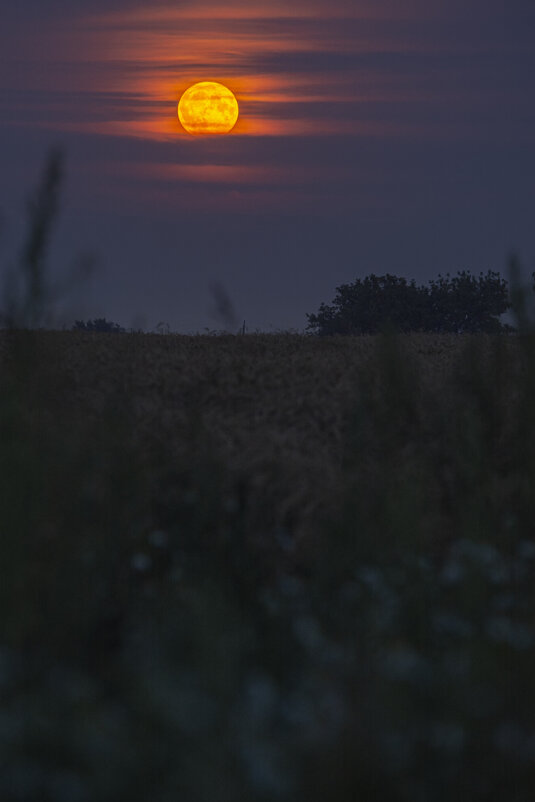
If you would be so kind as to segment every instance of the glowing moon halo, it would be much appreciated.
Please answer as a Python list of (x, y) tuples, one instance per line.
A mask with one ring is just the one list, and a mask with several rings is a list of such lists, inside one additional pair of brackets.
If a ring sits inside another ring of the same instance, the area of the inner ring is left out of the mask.
[(227, 134), (235, 127), (239, 113), (239, 107), (235, 96), (228, 88), (219, 83), (206, 81), (194, 84), (187, 89), (181, 97), (178, 106), (178, 116), (182, 125), (187, 132), (194, 135)]

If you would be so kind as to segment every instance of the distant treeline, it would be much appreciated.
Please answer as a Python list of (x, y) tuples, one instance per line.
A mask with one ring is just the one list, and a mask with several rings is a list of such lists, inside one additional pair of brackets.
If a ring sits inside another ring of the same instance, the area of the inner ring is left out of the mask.
[[(371, 274), (350, 284), (343, 284), (336, 288), (336, 295), (331, 305), (322, 303), (317, 314), (307, 314), (309, 331), (321, 336), (372, 334), (389, 329), (397, 332), (462, 333), (511, 333), (516, 331), (516, 327), (501, 322), (499, 318), (512, 307), (507, 281), (497, 272), (489, 271), (485, 276), (482, 271), (477, 278), (464, 269), (451, 279), (449, 273), (429, 282), (429, 286), (417, 286), (414, 280), (409, 283), (406, 279), (389, 274), (382, 276)], [(77, 320), (72, 329), (89, 332), (125, 333), (125, 328), (104, 318), (85, 321)], [(535, 273), (533, 273), (533, 289), (535, 292)]]
[[(463, 333), (505, 333), (518, 331), (515, 327), (500, 321), (500, 316), (512, 308), (521, 329), (530, 328), (527, 318), (524, 291), (514, 283), (521, 273), (514, 257), (510, 262), (512, 290), (508, 291), (508, 282), (497, 272), (489, 271), (476, 277), (466, 270), (459, 271), (454, 278), (440, 276), (426, 287), (390, 274), (379, 276), (372, 274), (336, 288), (336, 295), (331, 305), (321, 303), (317, 314), (307, 314), (307, 330), (320, 336), (346, 334), (351, 335), (372, 334), (387, 330), (398, 332)], [(51, 324), (49, 301), (61, 294), (62, 284), (49, 285), (46, 268), (46, 256), (52, 228), (57, 212), (62, 173), (62, 155), (54, 150), (47, 161), (41, 181), (29, 206), (29, 228), (17, 272), (6, 271), (3, 296), (0, 308), (0, 327), (9, 329), (40, 328)], [(125, 327), (103, 318), (85, 321), (75, 320), (73, 331), (125, 333)], [(218, 291), (218, 307), (229, 320), (234, 317), (224, 294)], [(170, 332), (168, 323), (159, 322), (156, 328), (159, 333)], [(535, 291), (535, 271), (531, 288)], [(239, 332), (245, 334), (245, 322)]]
[[(373, 334), (389, 329), (397, 332), (462, 333), (515, 333), (516, 328), (500, 321), (499, 317), (512, 308), (507, 281), (497, 272), (489, 271), (485, 276), (482, 271), (477, 278), (464, 269), (451, 279), (449, 273), (444, 277), (439, 274), (438, 280), (430, 280), (428, 287), (416, 284), (413, 279), (410, 283), (404, 278), (389, 274), (382, 276), (371, 274), (350, 284), (343, 284), (336, 288), (336, 295), (331, 305), (322, 303), (317, 314), (307, 314), (308, 322), (307, 329), (319, 336)], [(103, 318), (85, 321), (76, 320), (72, 329), (90, 332), (124, 333), (126, 329), (118, 324)], [(535, 271), (532, 275), (535, 290)]]
[(481, 272), (478, 279), (465, 270), (459, 272), (455, 278), (439, 276), (438, 280), (431, 280), (428, 287), (416, 285), (413, 279), (409, 284), (406, 279), (387, 274), (383, 276), (369, 275), (350, 284), (343, 284), (336, 288), (336, 295), (331, 305), (322, 303), (317, 314), (307, 314), (309, 330), (319, 335), (352, 334), (373, 334), (389, 328), (399, 332), (472, 333), (496, 333), (517, 331), (514, 327), (500, 322), (499, 317), (512, 307), (508, 291), (508, 282), (500, 277), (500, 273), (490, 271), (485, 275)]
[(89, 320), (85, 322), (80, 320), (76, 320), (71, 330), (77, 330), (89, 332), (103, 332), (122, 333), (126, 332), (125, 328), (116, 323), (109, 321), (104, 318), (97, 318), (99, 319)]

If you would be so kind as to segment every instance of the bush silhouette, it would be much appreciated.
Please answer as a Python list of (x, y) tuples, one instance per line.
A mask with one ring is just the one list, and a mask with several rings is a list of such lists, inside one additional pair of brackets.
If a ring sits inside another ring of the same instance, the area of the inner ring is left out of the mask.
[(387, 274), (379, 277), (372, 274), (351, 284), (340, 285), (332, 305), (321, 304), (317, 314), (308, 314), (308, 328), (321, 336), (337, 334), (373, 334), (389, 328), (399, 332), (423, 331), (439, 333), (451, 332), (456, 333), (472, 332), (493, 333), (512, 331), (512, 327), (499, 321), (499, 316), (511, 307), (508, 297), (507, 281), (500, 278), (499, 273), (489, 271), (485, 277), (481, 272), (478, 278), (470, 275), (469, 271), (459, 271), (455, 278), (439, 276), (438, 281), (430, 281), (430, 287), (417, 286), (413, 279), (409, 284), (406, 279)]
[(79, 330), (91, 332), (101, 332), (124, 333), (125, 329), (118, 324), (107, 320), (104, 318), (98, 318), (100, 319), (89, 320), (85, 322), (77, 320), (71, 330)]

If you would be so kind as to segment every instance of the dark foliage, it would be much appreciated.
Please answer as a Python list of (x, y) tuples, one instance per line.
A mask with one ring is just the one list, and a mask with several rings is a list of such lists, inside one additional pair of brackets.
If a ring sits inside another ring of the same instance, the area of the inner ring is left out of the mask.
[(107, 320), (104, 318), (98, 318), (100, 319), (89, 320), (86, 322), (77, 320), (71, 330), (79, 330), (91, 332), (101, 332), (124, 333), (125, 329), (118, 324)]
[(511, 307), (508, 297), (507, 282), (497, 273), (489, 270), (486, 276), (481, 272), (478, 278), (470, 275), (469, 271), (459, 271), (457, 277), (452, 278), (439, 276), (437, 281), (431, 280), (428, 288), (389, 274), (379, 277), (372, 274), (351, 284), (340, 285), (332, 305), (321, 304), (318, 314), (308, 314), (308, 328), (320, 335), (347, 334), (375, 334), (389, 328), (402, 333), (422, 331), (440, 333), (464, 333), (469, 332), (496, 333), (513, 330), (511, 326), (500, 323), (499, 316)]
[(430, 314), (427, 330), (441, 332), (498, 333), (502, 331), (511, 331), (512, 327), (500, 323), (499, 316), (511, 307), (508, 297), (508, 282), (500, 278), (500, 274), (489, 270), (486, 276), (481, 272), (478, 279), (466, 271), (458, 272), (457, 277), (447, 280), (440, 276), (438, 281), (430, 281), (431, 288), (429, 292)]

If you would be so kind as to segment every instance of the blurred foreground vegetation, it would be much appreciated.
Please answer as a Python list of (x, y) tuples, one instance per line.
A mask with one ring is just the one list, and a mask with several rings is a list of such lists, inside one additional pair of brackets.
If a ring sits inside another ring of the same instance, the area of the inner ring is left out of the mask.
[(390, 335), (320, 338), (284, 335), (197, 337), (45, 331), (12, 327), (0, 333), (0, 597), (0, 799), (10, 802), (88, 802), (93, 800), (223, 802), (238, 800), (442, 802), (531, 802), (535, 785), (535, 403), (535, 336), (519, 316), (518, 335)]

